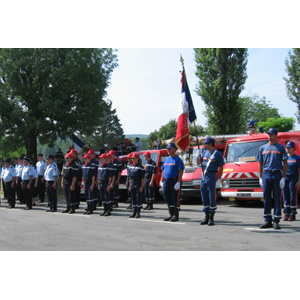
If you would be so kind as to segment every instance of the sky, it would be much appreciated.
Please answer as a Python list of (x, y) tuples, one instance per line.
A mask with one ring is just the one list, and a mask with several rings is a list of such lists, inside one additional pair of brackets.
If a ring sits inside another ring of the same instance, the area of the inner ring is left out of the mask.
[[(116, 110), (125, 134), (148, 134), (168, 123), (170, 119), (178, 118), (180, 93), (181, 93), (181, 72), (182, 68), (179, 55), (183, 56), (187, 79), (191, 93), (197, 116), (197, 123), (205, 127), (206, 119), (203, 114), (205, 107), (204, 103), (195, 91), (198, 81), (195, 74), (196, 68), (193, 48), (118, 48), (118, 67), (114, 70), (108, 90), (108, 99), (112, 100), (113, 106)], [(242, 96), (246, 96), (256, 94), (260, 97), (265, 97), (274, 107), (278, 108), (280, 114), (285, 117), (295, 117), (296, 104), (289, 100), (286, 94), (286, 87), (283, 77), (286, 76), (285, 60), (288, 56), (289, 48), (249, 48), (247, 71), (248, 76)], [(295, 129), (300, 129), (298, 124)]]

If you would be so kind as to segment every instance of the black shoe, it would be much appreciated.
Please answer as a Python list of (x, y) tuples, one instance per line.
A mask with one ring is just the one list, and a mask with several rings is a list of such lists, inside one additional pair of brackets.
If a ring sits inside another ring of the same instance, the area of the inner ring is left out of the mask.
[(104, 215), (105, 216), (110, 216), (111, 214), (112, 213), (108, 210)]
[(288, 221), (289, 219), (289, 214), (285, 214), (283, 220), (284, 221)]
[(179, 211), (178, 207), (175, 207), (174, 210), (174, 214), (171, 219), (170, 221), (172, 222), (176, 222), (179, 221)]
[(132, 205), (131, 204), (125, 209), (132, 209)]
[(170, 216), (166, 218), (164, 218), (164, 221), (170, 221), (172, 218), (174, 214), (174, 207), (169, 207), (169, 212)]
[(93, 210), (91, 209), (90, 209), (85, 213), (88, 215), (93, 214)]
[(132, 216), (131, 214), (129, 218), (135, 218), (136, 216), (137, 211), (135, 209), (132, 214)]
[(264, 224), (260, 226), (260, 229), (272, 228), (273, 227), (272, 222), (265, 222)]
[(202, 225), (207, 225), (209, 221), (209, 214), (207, 213), (205, 213), (205, 217), (204, 220), (199, 224)]
[(282, 228), (280, 227), (278, 222), (274, 222), (273, 224), (273, 228), (276, 230), (280, 230)]
[(295, 214), (291, 214), (288, 219), (288, 221), (295, 221), (296, 219)]
[(71, 208), (69, 212), (69, 214), (74, 214), (75, 212), (75, 208)]
[(46, 212), (51, 212), (51, 209), (47, 209)]
[(149, 207), (150, 203), (146, 203), (148, 204), (143, 208), (143, 210), (147, 210)]
[(114, 208), (118, 208), (119, 207), (118, 203), (115, 203), (112, 207)]
[(63, 210), (62, 213), (69, 213), (70, 211), (70, 209), (65, 209), (67, 210)]
[(209, 219), (208, 226), (213, 226), (214, 224), (214, 214), (209, 214)]
[(51, 209), (50, 213), (51, 212), (57, 212), (57, 210), (55, 209)]
[(140, 210), (137, 210), (135, 218), (140, 218)]
[(150, 203), (148, 208), (146, 209), (149, 210), (153, 210), (153, 205), (154, 204)]

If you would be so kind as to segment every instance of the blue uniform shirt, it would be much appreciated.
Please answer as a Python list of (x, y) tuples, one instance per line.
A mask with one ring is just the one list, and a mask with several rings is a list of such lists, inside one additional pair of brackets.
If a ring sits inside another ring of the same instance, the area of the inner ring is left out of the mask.
[(266, 144), (260, 147), (259, 151), (257, 155), (257, 159), (259, 162), (263, 162), (263, 170), (270, 171), (279, 171), (283, 169), (282, 162), (283, 160), (287, 159), (287, 154), (284, 146), (278, 143), (274, 144), (276, 145), (272, 145)]
[(98, 169), (98, 179), (101, 181), (108, 182), (110, 177), (113, 177), (114, 175), (114, 169), (112, 164), (101, 164), (100, 162)]
[(83, 177), (83, 178), (86, 184), (92, 183), (92, 178), (94, 175), (96, 180), (97, 170), (95, 164), (92, 164), (91, 162), (86, 165), (85, 163), (82, 167)]
[[(201, 155), (201, 157), (203, 161), (203, 169), (209, 172), (217, 172), (218, 168), (223, 166), (224, 165), (224, 161), (221, 152), (217, 150), (214, 150), (211, 154), (209, 150), (205, 150)], [(208, 168), (207, 167), (207, 166), (208, 162), (209, 164)], [(209, 162), (211, 160), (210, 164)], [(213, 158), (212, 155), (213, 153)], [(211, 159), (212, 156), (212, 160)]]
[(299, 156), (295, 154), (291, 156), (288, 156), (287, 165), (288, 163), (287, 175), (294, 175), (294, 174), (298, 175), (300, 167), (300, 156)]
[(13, 177), (16, 177), (16, 175), (14, 167), (11, 164), (7, 169), (5, 166), (5, 171), (4, 169), (2, 177), (4, 182), (8, 182), (12, 181)]
[(128, 170), (129, 172), (129, 178), (135, 182), (133, 183), (141, 184), (142, 179), (146, 178), (145, 177), (145, 170), (143, 166), (139, 163), (130, 165)]
[(42, 160), (43, 161), (38, 161), (36, 164), (36, 170), (38, 174), (38, 176), (44, 176), (44, 173), (47, 167), (44, 161)]
[(16, 175), (17, 177), (21, 177), (22, 173), (22, 170), (24, 166), (23, 164), (19, 164), (15, 167)]
[(163, 177), (164, 179), (169, 178), (175, 178), (179, 176), (179, 172), (180, 170), (184, 170), (184, 164), (180, 157), (178, 156), (170, 157), (169, 155), (164, 161), (161, 168), (164, 172)]
[(35, 172), (34, 168), (33, 168), (29, 165), (25, 166), (24, 166), (22, 170), (22, 172), (21, 179), (24, 180), (30, 180), (30, 176), (32, 175), (34, 180), (35, 176)]
[(44, 176), (45, 176), (45, 180), (48, 181), (54, 181), (54, 177), (59, 175), (58, 173), (58, 169), (56, 163), (53, 162), (52, 164), (47, 166)]

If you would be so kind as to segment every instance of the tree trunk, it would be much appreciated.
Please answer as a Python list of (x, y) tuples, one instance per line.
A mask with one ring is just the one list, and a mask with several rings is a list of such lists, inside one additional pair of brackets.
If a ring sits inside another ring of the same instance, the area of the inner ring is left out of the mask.
[(36, 138), (33, 134), (32, 137), (26, 144), (27, 156), (28, 157), (35, 162), (37, 161), (37, 136)]

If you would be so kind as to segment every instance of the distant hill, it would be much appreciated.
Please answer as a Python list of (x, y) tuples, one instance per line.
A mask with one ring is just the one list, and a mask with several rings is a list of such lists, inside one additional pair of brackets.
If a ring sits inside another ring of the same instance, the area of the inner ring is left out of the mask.
[(129, 139), (135, 139), (136, 137), (143, 138), (148, 138), (149, 136), (150, 135), (142, 134), (125, 134), (125, 137)]

